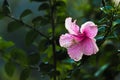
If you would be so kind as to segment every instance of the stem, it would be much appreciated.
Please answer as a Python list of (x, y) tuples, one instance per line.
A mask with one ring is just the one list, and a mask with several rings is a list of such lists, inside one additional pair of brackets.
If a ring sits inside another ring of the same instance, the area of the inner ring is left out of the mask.
[(102, 4), (105, 8), (106, 5), (105, 0), (102, 0)]
[(27, 24), (20, 20), (13, 17), (14, 16), (6, 15), (8, 17), (20, 23), (33, 30), (37, 32), (42, 36), (48, 40), (49, 40), (49, 38), (38, 30), (32, 26), (28, 24)]
[[(54, 66), (54, 72), (56, 73), (56, 47), (55, 43), (56, 45), (55, 38), (55, 18), (56, 20), (55, 11), (55, 7), (54, 6), (56, 2), (56, 0), (49, 0), (50, 6), (50, 16), (51, 20), (52, 32), (52, 48), (53, 54), (54, 60), (53, 58)], [(54, 80), (56, 80), (56, 74), (54, 76)]]

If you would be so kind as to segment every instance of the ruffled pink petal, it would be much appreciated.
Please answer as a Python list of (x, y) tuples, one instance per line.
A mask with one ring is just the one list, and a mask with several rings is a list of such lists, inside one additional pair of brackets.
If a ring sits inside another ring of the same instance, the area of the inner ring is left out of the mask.
[(86, 36), (90, 38), (94, 38), (97, 34), (98, 30), (97, 25), (96, 26), (93, 22), (89, 21), (85, 23), (81, 26), (80, 32), (81, 30), (81, 33), (85, 34)]
[(99, 50), (96, 44), (96, 43), (95, 39), (87, 38), (85, 38), (84, 41), (81, 42), (83, 54), (88, 55), (96, 54)]
[(76, 19), (73, 23), (72, 21), (72, 18), (70, 17), (68, 18), (66, 18), (65, 22), (65, 26), (68, 31), (70, 34), (75, 34), (76, 36), (79, 32), (79, 27), (80, 26), (76, 25)]
[(80, 61), (78, 60), (82, 59), (83, 53), (81, 49), (81, 47), (80, 43), (78, 44), (76, 44), (72, 46), (67, 49), (68, 50), (68, 54), (70, 57), (72, 59), (76, 61)]
[(60, 36), (59, 42), (61, 47), (63, 47), (67, 48), (77, 43), (78, 43), (77, 37), (76, 39), (75, 36), (74, 36), (70, 34), (66, 34), (68, 33), (65, 34)]

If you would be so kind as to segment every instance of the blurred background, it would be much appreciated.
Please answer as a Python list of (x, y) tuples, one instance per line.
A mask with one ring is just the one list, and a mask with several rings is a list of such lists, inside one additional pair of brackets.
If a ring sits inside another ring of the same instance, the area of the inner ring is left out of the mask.
[[(56, 18), (55, 34), (56, 44), (57, 68), (57, 72), (53, 72), (53, 58), (51, 42), (50, 42), (30, 28), (25, 25), (29, 25), (40, 31), (42, 33), (50, 38), (52, 37), (51, 19), (49, 15), (50, 10), (49, 12), (50, 5), (48, 0), (7, 0), (8, 5), (7, 3), (3, 5), (4, 1), (5, 0), (0, 0), (0, 80), (53, 80), (53, 76), (55, 75), (57, 76), (57, 80), (120, 80), (120, 32), (119, 34), (120, 28), (120, 19), (119, 0), (112, 0), (114, 1), (108, 0), (56, 0), (55, 10)], [(99, 51), (96, 55), (88, 56), (83, 56), (82, 60), (78, 62), (73, 62), (75, 61), (71, 60), (67, 54), (66, 49), (60, 47), (59, 44), (59, 36), (67, 32), (66, 28), (65, 30), (64, 22), (67, 17), (72, 17), (72, 18), (77, 20), (77, 24), (80, 26), (82, 24), (87, 21), (91, 21), (95, 22), (98, 26), (99, 30), (98, 34), (96, 37), (97, 43), (99, 47)], [(5, 12), (5, 11), (4, 6), (8, 6), (10, 11), (10, 13)], [(10, 16), (14, 17), (14, 19), (8, 16), (5, 15), (10, 14)], [(21, 22), (19, 21), (21, 21), (26, 24), (20, 24), (22, 23)], [(3, 14), (4, 11), (5, 13)], [(105, 34), (108, 33), (107, 35)]]

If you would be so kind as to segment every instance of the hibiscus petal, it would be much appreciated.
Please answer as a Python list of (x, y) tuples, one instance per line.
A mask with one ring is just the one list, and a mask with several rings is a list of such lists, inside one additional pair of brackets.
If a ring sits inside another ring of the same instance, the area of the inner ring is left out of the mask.
[(83, 54), (88, 55), (96, 54), (99, 50), (96, 44), (96, 43), (95, 39), (87, 38), (85, 38), (84, 41), (81, 42)]
[(61, 47), (63, 47), (67, 48), (77, 43), (78, 43), (77, 38), (76, 39), (73, 35), (69, 34), (66, 33), (66, 34), (60, 36), (59, 42)]
[(75, 34), (76, 36), (79, 32), (79, 27), (80, 26), (76, 25), (76, 19), (73, 23), (72, 21), (72, 18), (70, 17), (68, 18), (66, 18), (65, 22), (65, 26), (68, 31), (70, 34)]
[(84, 33), (87, 37), (94, 38), (97, 34), (98, 30), (97, 25), (96, 26), (93, 22), (89, 21), (85, 23), (81, 26), (80, 32), (81, 30), (81, 33)]
[(80, 43), (78, 44), (76, 44), (72, 46), (67, 49), (68, 50), (68, 54), (70, 57), (72, 59), (76, 61), (80, 61), (78, 60), (82, 59), (83, 53), (81, 49)]

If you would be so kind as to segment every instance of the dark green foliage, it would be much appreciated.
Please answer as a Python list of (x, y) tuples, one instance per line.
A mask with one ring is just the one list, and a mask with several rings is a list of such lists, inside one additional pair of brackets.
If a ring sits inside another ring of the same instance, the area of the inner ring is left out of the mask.
[(42, 63), (38, 66), (40, 67), (40, 71), (42, 71), (44, 73), (51, 74), (51, 72), (53, 69), (53, 65), (47, 62), (43, 63)]
[(15, 21), (11, 21), (13, 22), (8, 23), (8, 26), (7, 31), (10, 32), (16, 31), (16, 30), (21, 28), (22, 27), (24, 26), (19, 22)]
[(28, 59), (27, 55), (24, 51), (20, 49), (15, 48), (10, 51), (11, 57), (14, 61), (15, 59), (15, 62), (24, 67), (28, 65)]
[(112, 6), (106, 6), (99, 8), (106, 14), (110, 14), (112, 10), (113, 11), (114, 10)]
[(20, 15), (20, 19), (21, 19), (26, 16), (32, 13), (33, 12), (29, 9), (25, 9), (27, 10), (24, 10), (22, 14)]
[(61, 0), (62, 1), (57, 1), (55, 5), (57, 6), (55, 7), (65, 7), (66, 6), (65, 2)]
[(61, 51), (63, 50), (56, 52), (57, 60), (60, 61), (61, 61), (67, 58), (67, 54), (63, 54), (65, 53), (65, 51)]
[(48, 9), (49, 11), (49, 4), (47, 3), (43, 3), (39, 6), (38, 10), (44, 10)]
[(20, 79), (18, 80), (27, 80), (31, 72), (31, 69), (29, 68), (27, 68), (23, 70), (20, 75)]
[(42, 17), (44, 16), (38, 16), (32, 19), (32, 23), (36, 26), (37, 25), (41, 25), (41, 27), (46, 25), (49, 24), (50, 21), (47, 19), (50, 17), (46, 16)]
[[(0, 9), (0, 40), (0, 66), (4, 65), (4, 70), (7, 75), (6, 77), (3, 71), (2, 73), (2, 67), (0, 67), (0, 80), (29, 80), (27, 79), (34, 80), (119, 80), (120, 78), (116, 79), (120, 73), (120, 17), (120, 8), (119, 6), (114, 4), (113, 2), (105, 0), (30, 0), (24, 4), (20, 5), (19, 2), (20, 0), (13, 2), (12, 0), (6, 1), (8, 0), (3, 0), (3, 4), (1, 8)], [(72, 18), (77, 20), (77, 24), (80, 26), (83, 23), (87, 21), (92, 21), (98, 25), (98, 33), (95, 39), (97, 44), (99, 48), (99, 52), (94, 55), (88, 56), (83, 56), (83, 57), (80, 61), (76, 62), (69, 57), (66, 49), (60, 47), (59, 41), (60, 35), (64, 34), (68, 31), (65, 28), (65, 19), (68, 17), (72, 17)], [(4, 26), (8, 24), (7, 29), (2, 32)], [(11, 32), (15, 32), (13, 33), (2, 33), (5, 31)], [(25, 6), (22, 10), (21, 6)], [(21, 14), (20, 10), (21, 11), (24, 10)], [(17, 34), (20, 37), (16, 37)], [(1, 23), (4, 22), (4, 25)], [(20, 29), (19, 31), (17, 30)]]
[(5, 15), (10, 15), (11, 12), (10, 7), (7, 1), (8, 0), (4, 0), (2, 7), (2, 10)]
[(101, 74), (109, 67), (109, 63), (104, 65), (99, 69), (98, 70), (94, 75), (96, 77), (100, 76), (100, 74)]
[(42, 17), (44, 16), (38, 16), (32, 19), (32, 23), (35, 25), (33, 26), (40, 25), (41, 27), (46, 25), (49, 24), (50, 20), (48, 20), (49, 18), (49, 16), (45, 15), (47, 16)]
[(7, 41), (3, 40), (0, 36), (0, 50), (3, 50), (8, 48), (14, 46), (14, 43), (11, 41)]
[(42, 16), (38, 16), (36, 17), (32, 20), (33, 25), (34, 24), (42, 23), (41, 22), (41, 21), (43, 17)]
[(116, 27), (120, 25), (120, 19), (118, 19), (113, 22), (113, 27), (115, 27), (115, 29), (118, 28)]
[(6, 73), (9, 77), (13, 76), (14, 72), (15, 72), (15, 68), (16, 68), (14, 63), (11, 61), (10, 61), (6, 63), (4, 69), (5, 67), (5, 71)]
[(27, 45), (31, 45), (35, 39), (36, 39), (39, 34), (39, 33), (34, 30), (29, 30), (31, 31), (27, 32), (25, 40), (26, 44)]
[[(48, 47), (50, 44), (48, 40), (42, 39), (44, 40), (41, 40), (38, 46), (38, 49), (41, 51), (39, 52), (44, 52)], [(44, 46), (44, 47), (43, 48), (43, 46)]]
[(1, 11), (0, 14), (0, 19), (3, 19), (5, 16)]
[(40, 54), (38, 53), (33, 53), (29, 55), (28, 57), (29, 59), (28, 58), (29, 61), (30, 66), (31, 65), (35, 65), (39, 63), (40, 59)]
[(42, 2), (49, 1), (47, 0), (29, 0), (31, 1)]

